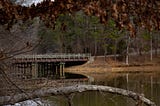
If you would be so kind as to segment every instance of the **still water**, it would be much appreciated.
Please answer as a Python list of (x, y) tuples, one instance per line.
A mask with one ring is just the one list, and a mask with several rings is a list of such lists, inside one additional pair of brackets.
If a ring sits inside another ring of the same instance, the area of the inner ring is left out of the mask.
[[(156, 73), (157, 74), (145, 73), (117, 73), (119, 74), (114, 74), (113, 77), (107, 78), (102, 79), (104, 80), (96, 80), (93, 84), (101, 85), (105, 85), (115, 87), (126, 89), (139, 93), (143, 94), (149, 99), (155, 102), (157, 106), (160, 106), (160, 74)], [(108, 93), (105, 93), (101, 91), (91, 92), (91, 91), (89, 92), (77, 93), (73, 95), (72, 102), (73, 106), (135, 106), (135, 101), (131, 100), (133, 99), (129, 99), (126, 97)], [(68, 106), (67, 100), (65, 97), (59, 96), (56, 96), (48, 98), (49, 102), (54, 106)], [(143, 106), (145, 106), (144, 104)], [(103, 78), (103, 75), (102, 76)]]

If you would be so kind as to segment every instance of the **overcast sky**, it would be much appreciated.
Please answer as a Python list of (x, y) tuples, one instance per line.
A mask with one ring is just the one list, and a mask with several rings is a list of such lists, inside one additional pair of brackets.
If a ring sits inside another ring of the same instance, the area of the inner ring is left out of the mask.
[[(42, 2), (44, 0), (18, 0), (15, 2), (24, 6), (29, 6), (33, 4), (37, 5), (35, 4)], [(55, 0), (50, 0), (53, 1)]]

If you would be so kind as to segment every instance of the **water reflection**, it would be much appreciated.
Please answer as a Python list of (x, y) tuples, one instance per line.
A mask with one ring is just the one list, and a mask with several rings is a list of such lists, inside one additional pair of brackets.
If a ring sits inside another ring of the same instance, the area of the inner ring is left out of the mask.
[[(120, 73), (122, 74), (114, 74), (114, 77), (110, 78), (106, 78), (105, 80), (97, 80), (92, 84), (103, 85), (104, 85), (116, 87), (130, 90), (143, 94), (148, 98), (155, 102), (157, 106), (160, 106), (160, 81), (159, 77), (160, 75), (156, 74), (147, 74), (141, 73), (135, 74), (137, 73), (127, 74), (129, 73), (124, 74)], [(76, 93), (73, 98), (72, 100), (73, 102), (73, 106), (135, 106), (135, 101), (126, 97), (113, 94), (101, 92), (101, 91), (92, 92), (90, 91), (91, 92)], [(50, 97), (49, 99), (54, 105), (52, 106), (68, 106), (66, 98), (64, 97), (58, 96), (60, 97)], [(143, 106), (145, 106), (144, 104)]]
[[(115, 95), (107, 93), (96, 91), (98, 92), (87, 92), (79, 93), (75, 94), (75, 95), (72, 101), (73, 101), (73, 106), (135, 106), (135, 102), (131, 99), (129, 99), (125, 97), (117, 95)], [(52, 101), (52, 105), (55, 106), (68, 106), (68, 104), (66, 98), (62, 97), (54, 97), (50, 98), (50, 101)], [(129, 104), (131, 105), (128, 105)]]

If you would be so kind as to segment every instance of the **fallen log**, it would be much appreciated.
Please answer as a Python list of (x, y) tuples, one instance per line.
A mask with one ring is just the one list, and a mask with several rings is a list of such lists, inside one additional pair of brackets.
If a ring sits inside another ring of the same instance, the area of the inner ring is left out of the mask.
[(156, 104), (143, 96), (144, 95), (141, 95), (132, 91), (122, 89), (118, 88), (111, 87), (107, 86), (93, 85), (76, 85), (74, 86), (63, 87), (57, 88), (49, 88), (37, 90), (31, 93), (27, 93), (27, 95), (24, 93), (19, 94), (11, 96), (4, 96), (0, 97), (0, 105), (12, 104), (23, 101), (27, 100), (32, 98), (32, 99), (36, 98), (49, 96), (56, 95), (69, 95), (73, 93), (79, 92), (90, 91), (99, 91), (111, 93), (125, 96), (134, 100), (137, 102), (140, 101), (147, 105), (148, 106), (156, 106)]

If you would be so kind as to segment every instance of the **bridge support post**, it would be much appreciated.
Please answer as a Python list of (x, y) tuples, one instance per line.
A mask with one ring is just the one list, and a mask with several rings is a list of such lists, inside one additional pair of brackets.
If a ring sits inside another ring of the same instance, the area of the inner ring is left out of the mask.
[(59, 69), (60, 73), (60, 78), (62, 78), (62, 64), (60, 62), (59, 68), (60, 66), (60, 71)]
[(57, 78), (58, 72), (58, 67), (56, 63), (56, 69), (55, 72), (56, 70), (55, 75)]
[(22, 65), (23, 75), (23, 79), (26, 79), (26, 64), (24, 63), (20, 64)]
[(29, 66), (29, 78), (33, 77), (32, 76), (32, 63), (30, 63)]
[(52, 68), (54, 66), (56, 66), (52, 69), (53, 73), (52, 71), (53, 76), (52, 74), (53, 78), (54, 79), (60, 78), (58, 77), (60, 76), (59, 73), (61, 73), (57, 71), (59, 71), (58, 68), (59, 64), (55, 63), (57, 64), (53, 64)]
[(37, 63), (33, 63), (32, 66), (32, 78), (37, 78), (38, 76), (38, 72), (37, 74), (38, 68), (38, 64)]
[(65, 63), (62, 64), (62, 68), (63, 72), (62, 70), (62, 75), (65, 79), (65, 69), (64, 71), (65, 67)]
[(60, 77), (61, 79), (65, 78), (64, 67), (65, 63), (61, 62), (60, 63)]

